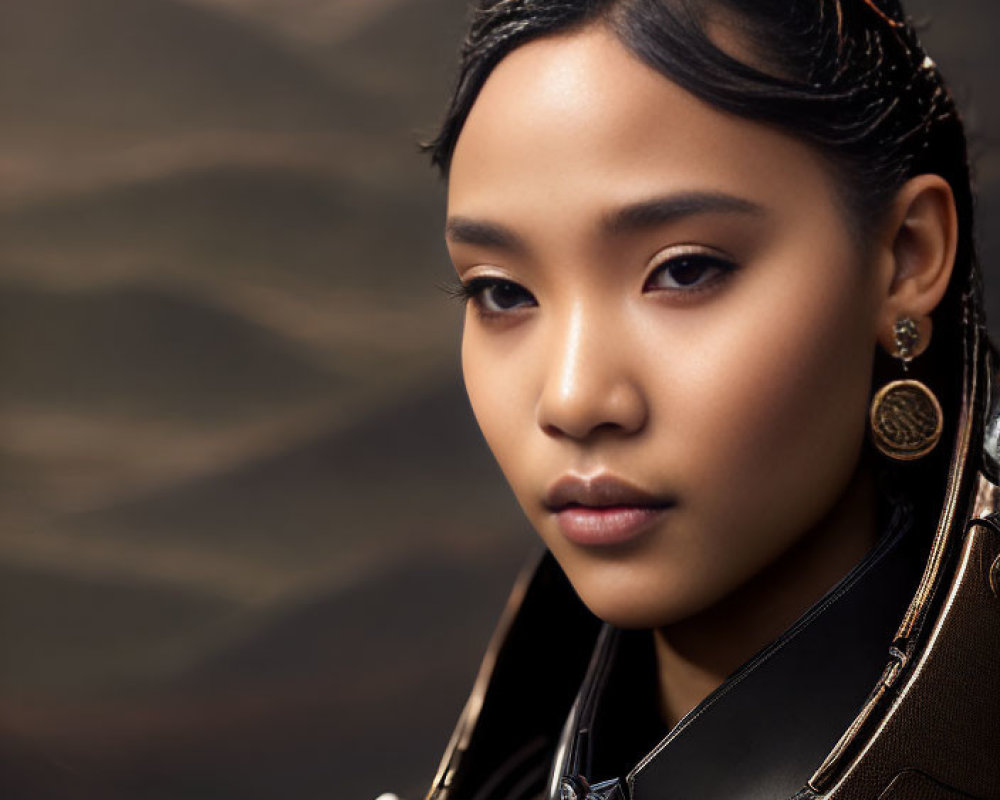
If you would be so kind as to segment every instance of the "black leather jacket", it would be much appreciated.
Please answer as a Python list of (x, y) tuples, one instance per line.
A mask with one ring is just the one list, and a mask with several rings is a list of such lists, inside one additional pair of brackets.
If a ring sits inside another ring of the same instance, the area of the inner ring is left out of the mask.
[(980, 324), (965, 323), (964, 379), (937, 523), (923, 536), (915, 535), (913, 506), (900, 502), (887, 509), (880, 542), (858, 566), (784, 634), (745, 665), (667, 734), (656, 716), (656, 699), (643, 695), (656, 683), (649, 637), (604, 626), (585, 609), (549, 555), (518, 582), (428, 796), (428, 800), (950, 800), (1000, 800), (1000, 494), (996, 452), (1000, 423), (991, 403), (993, 355)]

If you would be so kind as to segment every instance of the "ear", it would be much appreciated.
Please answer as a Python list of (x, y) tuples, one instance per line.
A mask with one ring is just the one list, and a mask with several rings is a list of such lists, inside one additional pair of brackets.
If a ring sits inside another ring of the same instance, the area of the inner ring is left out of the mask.
[(899, 191), (894, 199), (884, 233), (884, 292), (879, 314), (878, 330), (880, 343), (890, 355), (896, 352), (894, 327), (899, 318), (910, 317), (918, 323), (921, 334), (916, 356), (930, 343), (930, 315), (942, 299), (948, 286), (954, 266), (958, 235), (957, 215), (953, 193), (947, 181), (940, 176), (927, 174), (912, 178)]

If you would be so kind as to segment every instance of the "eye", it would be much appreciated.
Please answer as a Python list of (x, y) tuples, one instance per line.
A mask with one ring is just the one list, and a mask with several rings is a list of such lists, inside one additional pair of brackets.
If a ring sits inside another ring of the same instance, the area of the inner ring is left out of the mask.
[(461, 288), (461, 295), (473, 301), (482, 313), (489, 314), (498, 314), (507, 313), (519, 308), (537, 305), (535, 299), (528, 290), (514, 282), (499, 278), (482, 277), (473, 279), (463, 284)]
[(736, 265), (722, 256), (701, 250), (684, 250), (679, 252), (675, 250), (673, 254), (661, 261), (647, 280), (644, 290), (661, 290), (677, 292), (687, 292), (700, 291), (708, 288), (726, 277), (736, 269)]

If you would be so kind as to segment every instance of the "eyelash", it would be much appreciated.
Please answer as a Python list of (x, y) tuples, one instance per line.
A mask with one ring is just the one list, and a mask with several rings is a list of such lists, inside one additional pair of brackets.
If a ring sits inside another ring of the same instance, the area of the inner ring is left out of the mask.
[(442, 289), (451, 297), (463, 303), (473, 302), (480, 314), (487, 316), (499, 316), (509, 314), (516, 310), (519, 306), (506, 310), (500, 311), (486, 308), (483, 298), (486, 291), (502, 286), (508, 286), (530, 298), (534, 306), (534, 300), (528, 291), (515, 282), (501, 278), (483, 277), (481, 278), (474, 278), (466, 282), (455, 281), (442, 285)]
[[(720, 254), (697, 249), (680, 250), (675, 252), (655, 266), (644, 284), (644, 290), (648, 289), (655, 291), (688, 296), (710, 290), (736, 272), (737, 265)], [(650, 287), (651, 282), (659, 275), (668, 273), (671, 269), (675, 270), (685, 265), (695, 265), (706, 271), (716, 270), (715, 274), (707, 279), (703, 279), (705, 272), (700, 273), (697, 281), (691, 284), (671, 287)]]
[[(685, 299), (710, 290), (730, 276), (738, 268), (735, 264), (722, 256), (700, 250), (689, 250), (671, 255), (653, 268), (643, 287), (644, 291), (652, 291), (669, 294)], [(484, 277), (472, 279), (466, 282), (454, 281), (441, 285), (442, 290), (452, 298), (463, 303), (473, 302), (481, 315), (488, 316), (503, 316), (514, 312), (519, 308), (532, 306), (537, 304), (529, 292), (514, 281), (501, 278)], [(657, 276), (668, 273), (672, 269), (692, 264), (707, 270), (718, 270), (715, 275), (706, 280), (702, 280), (703, 272), (698, 276), (698, 280), (690, 284), (671, 287), (651, 287), (650, 285)], [(517, 305), (505, 310), (497, 310), (486, 308), (483, 297), (486, 292), (497, 287), (509, 287), (532, 300), (530, 306)]]

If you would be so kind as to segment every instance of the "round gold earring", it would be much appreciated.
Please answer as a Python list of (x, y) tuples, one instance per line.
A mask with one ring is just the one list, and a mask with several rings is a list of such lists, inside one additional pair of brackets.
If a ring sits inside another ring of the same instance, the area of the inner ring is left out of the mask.
[[(891, 459), (902, 461), (916, 460), (930, 453), (940, 440), (943, 428), (943, 414), (939, 401), (930, 389), (921, 381), (904, 378), (885, 385), (874, 396), (870, 410), (870, 424), (874, 443), (879, 451)], [(918, 325), (909, 317), (898, 320), (894, 329), (897, 358), (902, 361), (905, 374), (921, 340)]]

